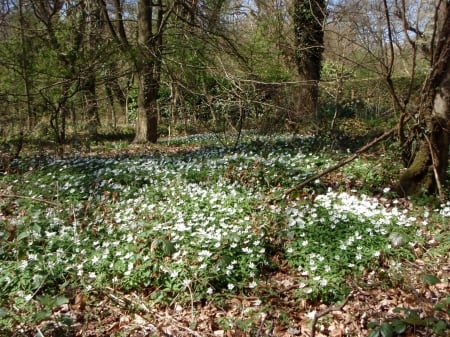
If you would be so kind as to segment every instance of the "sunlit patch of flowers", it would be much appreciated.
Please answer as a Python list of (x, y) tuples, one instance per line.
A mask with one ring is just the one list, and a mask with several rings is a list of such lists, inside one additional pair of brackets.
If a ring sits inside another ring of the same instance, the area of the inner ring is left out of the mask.
[[(4, 176), (13, 191), (29, 198), (1, 201), (11, 214), (0, 214), (0, 308), (14, 302), (17, 308), (30, 305), (38, 293), (59, 294), (65, 287), (76, 286), (86, 291), (107, 286), (122, 290), (146, 289), (154, 301), (165, 301), (210, 298), (218, 294), (251, 293), (258, 290), (261, 273), (269, 262), (272, 245), (284, 227), (285, 256), (299, 275), (299, 291), (311, 297), (340, 291), (344, 276), (387, 254), (391, 248), (389, 238), (393, 231), (412, 235), (414, 220), (393, 204), (388, 211), (373, 198), (333, 192), (318, 194), (311, 204), (290, 204), (286, 210), (283, 205), (267, 203), (265, 198), (303, 180), (321, 168), (329, 167), (334, 162), (323, 153), (314, 152), (314, 137), (281, 137), (271, 139), (246, 133), (243, 143), (235, 147), (215, 145), (176, 155), (97, 157), (79, 157), (47, 160), (20, 176)], [(205, 135), (170, 141), (193, 144), (207, 143), (212, 138)], [(439, 212), (447, 217), (449, 205), (443, 205)], [(56, 205), (40, 202), (42, 198)]]
[(5, 222), (0, 229), (1, 252), (0, 283), (2, 301), (16, 296), (18, 290), (29, 297), (38, 292), (59, 292), (59, 288), (74, 284), (87, 290), (107, 285), (126, 290), (146, 287), (155, 291), (154, 300), (165, 300), (185, 294), (188, 287), (195, 298), (202, 298), (224, 292), (251, 291), (257, 287), (261, 269), (267, 262), (266, 218), (272, 213), (260, 206), (263, 194), (283, 181), (298, 179), (315, 168), (314, 159), (287, 145), (284, 141), (276, 145), (268, 143), (262, 151), (260, 143), (243, 145), (233, 149), (219, 146), (199, 149), (191, 153), (169, 156), (76, 157), (50, 160), (16, 179), (7, 177), (21, 194), (32, 198), (45, 199), (60, 205), (54, 206), (22, 198), (15, 201), (15, 207), (20, 211), (7, 219), (16, 229), (14, 240), (10, 240)]
[[(389, 236), (416, 238), (415, 225), (417, 219), (395, 207), (388, 209), (376, 199), (369, 196), (329, 191), (328, 193), (317, 196), (312, 203), (305, 203), (297, 205), (291, 205), (286, 211), (287, 226), (286, 230), (287, 242), (285, 252), (289, 263), (297, 269), (300, 280), (300, 292), (310, 297), (318, 297), (334, 299), (342, 295), (345, 276), (375, 266), (373, 262), (383, 255), (389, 255), (394, 248)], [(395, 245), (395, 249), (401, 249), (400, 245)]]

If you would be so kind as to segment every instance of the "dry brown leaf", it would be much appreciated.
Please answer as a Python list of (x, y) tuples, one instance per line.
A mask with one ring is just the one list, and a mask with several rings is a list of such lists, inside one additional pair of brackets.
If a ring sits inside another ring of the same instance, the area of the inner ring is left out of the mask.
[(84, 311), (86, 307), (87, 299), (84, 293), (77, 293), (74, 298), (72, 306), (72, 309), (78, 311)]

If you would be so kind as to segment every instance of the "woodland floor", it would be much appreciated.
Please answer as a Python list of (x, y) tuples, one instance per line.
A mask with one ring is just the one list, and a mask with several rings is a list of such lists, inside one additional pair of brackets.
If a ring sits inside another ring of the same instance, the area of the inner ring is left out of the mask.
[[(82, 336), (89, 337), (112, 336), (220, 336), (234, 337), (245, 336), (272, 336), (280, 337), (303, 336), (369, 336), (368, 321), (388, 322), (393, 319), (405, 317), (406, 312), (395, 312), (396, 307), (417, 311), (421, 318), (433, 317), (449, 321), (449, 315), (437, 315), (433, 308), (436, 303), (447, 298), (450, 291), (450, 283), (440, 283), (430, 286), (423, 281), (424, 268), (429, 273), (443, 277), (450, 276), (450, 256), (426, 256), (426, 247), (416, 247), (417, 260), (403, 265), (397, 280), (392, 280), (392, 284), (371, 282), (370, 279), (378, 279), (377, 275), (367, 275), (365, 279), (347, 280), (352, 292), (345, 301), (331, 306), (323, 304), (297, 300), (293, 293), (298, 285), (289, 269), (281, 270), (269, 276), (262, 292), (263, 303), (257, 298), (237, 296), (228, 299), (219, 305), (212, 303), (193, 303), (185, 308), (175, 303), (169, 308), (149, 308), (145, 306), (145, 294), (135, 293), (125, 294), (109, 289), (90, 297), (74, 294), (71, 305), (65, 305), (55, 312), (55, 316), (70, 313), (74, 318), (73, 331), (60, 331), (48, 328), (49, 322), (43, 322), (41, 328), (47, 332), (41, 336)], [(400, 336), (435, 336), (430, 328), (417, 322), (408, 325), (407, 330)], [(16, 336), (39, 336), (35, 330), (18, 332)], [(233, 327), (223, 326), (227, 319), (234, 321)], [(440, 244), (430, 239), (429, 246)]]
[[(441, 244), (430, 235), (428, 242), (422, 246), (413, 247), (416, 257), (415, 261), (403, 261), (395, 278), (390, 277), (388, 281), (383, 269), (355, 279), (346, 279), (351, 293), (343, 302), (330, 305), (299, 300), (295, 293), (298, 288), (296, 271), (281, 263), (279, 269), (267, 275), (264, 283), (258, 286), (261, 295), (257, 297), (238, 296), (228, 297), (220, 303), (192, 303), (182, 306), (175, 301), (168, 307), (147, 307), (149, 294), (135, 292), (126, 294), (111, 288), (107, 288), (93, 292), (88, 295), (80, 293), (75, 288), (67, 292), (71, 304), (65, 304), (55, 309), (53, 313), (54, 320), (46, 320), (33, 329), (18, 327), (13, 336), (37, 336), (41, 337), (60, 336), (80, 336), (89, 337), (112, 336), (207, 336), (228, 337), (251, 336), (259, 337), (266, 336), (288, 337), (293, 336), (369, 336), (368, 322), (389, 322), (395, 319), (403, 319), (408, 323), (406, 329), (400, 336), (434, 336), (431, 326), (426, 326), (424, 319), (428, 317), (450, 321), (449, 315), (433, 309), (436, 303), (447, 299), (450, 293), (450, 254), (429, 254), (430, 249), (436, 250)], [(73, 323), (70, 328), (59, 326), (56, 322), (59, 316), (70, 316)], [(431, 285), (424, 281), (423, 274), (431, 274), (446, 282)], [(174, 147), (152, 147), (150, 151), (161, 151), (165, 153), (177, 153), (181, 149)], [(415, 320), (406, 320), (411, 311), (416, 311), (420, 318)], [(448, 230), (448, 225), (442, 224), (442, 231)], [(406, 207), (415, 207), (404, 200)], [(11, 336), (3, 333), (0, 329), (0, 336)], [(449, 335), (448, 329), (441, 336)]]

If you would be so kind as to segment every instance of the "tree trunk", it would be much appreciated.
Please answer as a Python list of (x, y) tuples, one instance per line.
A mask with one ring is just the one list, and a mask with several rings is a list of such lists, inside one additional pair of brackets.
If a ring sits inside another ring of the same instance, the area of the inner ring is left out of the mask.
[[(158, 122), (157, 101), (159, 88), (161, 59), (162, 37), (162, 5), (161, 0), (155, 2), (155, 4), (150, 0), (139, 0), (138, 7), (138, 38), (140, 58), (136, 63), (139, 84), (138, 97), (138, 109), (137, 113), (135, 143), (142, 143), (149, 142), (156, 143), (158, 137), (157, 130)], [(158, 10), (155, 14), (156, 20), (155, 26), (158, 31), (154, 35), (152, 30), (153, 24), (153, 11), (154, 7)]]
[(100, 120), (98, 110), (98, 105), (96, 91), (96, 79), (95, 74), (96, 73), (92, 72), (88, 74), (87, 73), (85, 81), (83, 84), (84, 96), (84, 101), (86, 105), (86, 124), (88, 132), (88, 136), (90, 140), (96, 139), (98, 135), (98, 128), (100, 125)]
[(296, 0), (294, 4), (294, 16), (293, 14), (296, 43), (296, 49), (295, 58), (300, 81), (300, 100), (297, 115), (292, 122), (298, 123), (306, 114), (309, 115), (316, 112), (318, 99), (318, 86), (320, 78), (321, 63), (324, 46), (324, 39), (323, 26), (325, 18), (325, 0)]
[[(152, 73), (153, 67), (149, 65), (140, 70), (139, 76), (138, 104), (136, 126), (136, 132), (134, 142), (137, 143), (142, 143), (149, 142), (156, 143), (158, 138), (157, 131), (158, 120), (157, 101), (159, 84), (154, 81)], [(143, 69), (147, 68), (147, 70)]]
[(436, 44), (433, 55), (430, 73), (423, 87), (419, 109), (420, 132), (419, 137), (420, 146), (411, 164), (400, 177), (399, 186), (399, 193), (404, 196), (420, 194), (424, 191), (431, 193), (438, 193), (440, 198), (444, 198), (443, 186), (446, 180), (446, 172), (448, 168), (450, 131), (450, 15), (450, 6), (447, 1), (442, 1), (438, 10), (440, 15), (437, 34)]

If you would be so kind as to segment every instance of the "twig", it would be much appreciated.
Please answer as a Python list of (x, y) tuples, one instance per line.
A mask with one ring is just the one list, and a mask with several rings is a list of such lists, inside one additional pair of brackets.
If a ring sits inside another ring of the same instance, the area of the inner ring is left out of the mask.
[(343, 308), (348, 302), (353, 293), (350, 293), (344, 301), (337, 307), (330, 307), (320, 312), (315, 314), (314, 317), (312, 324), (311, 335), (310, 337), (315, 337), (317, 323), (320, 318), (334, 311), (342, 311)]
[(38, 327), (37, 330), (37, 336), (41, 337), (45, 337), (42, 333), (40, 329)]
[(256, 337), (258, 337), (262, 336), (262, 332), (266, 318), (267, 318), (267, 314), (263, 314), (261, 318), (260, 326), (259, 327), (257, 332)]
[(40, 198), (33, 197), (14, 194), (0, 194), (0, 198), (8, 198), (23, 199), (27, 199), (38, 202), (46, 204), (53, 206), (59, 206), (59, 204), (55, 202)]
[(307, 185), (313, 181), (334, 171), (351, 162), (356, 159), (362, 154), (364, 153), (372, 147), (382, 141), (392, 136), (397, 130), (398, 126), (392, 128), (359, 149), (352, 155), (346, 158), (335, 165), (320, 172), (300, 183), (286, 190), (283, 195), (283, 199), (293, 192), (302, 188)]

